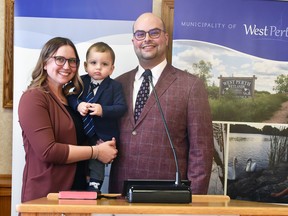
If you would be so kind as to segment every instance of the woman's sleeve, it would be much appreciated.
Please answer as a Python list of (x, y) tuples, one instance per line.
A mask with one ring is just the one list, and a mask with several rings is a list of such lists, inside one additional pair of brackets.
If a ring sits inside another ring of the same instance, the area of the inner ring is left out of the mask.
[(24, 93), (21, 98), (19, 104), (18, 112), (19, 118), (19, 122), (22, 129), (22, 133), (24, 144), (25, 149), (32, 148), (33, 151), (39, 159), (44, 162), (59, 164), (64, 164), (68, 158), (69, 150), (69, 146), (62, 143), (57, 143), (55, 139), (54, 130), (50, 117), (51, 113), (49, 109), (49, 100), (48, 100), (45, 92), (31, 90)]

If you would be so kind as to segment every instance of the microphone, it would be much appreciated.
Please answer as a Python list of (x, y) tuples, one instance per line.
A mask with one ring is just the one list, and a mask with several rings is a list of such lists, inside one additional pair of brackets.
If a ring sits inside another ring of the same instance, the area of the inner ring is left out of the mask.
[(128, 186), (128, 191), (127, 196), (128, 202), (143, 202), (148, 203), (146, 202), (153, 203), (188, 203), (192, 202), (192, 196), (190, 186), (190, 181), (186, 181), (182, 183), (181, 178), (178, 162), (177, 154), (172, 140), (170, 134), (166, 120), (156, 91), (152, 79), (152, 74), (148, 76), (149, 82), (152, 87), (152, 89), (158, 108), (160, 112), (161, 116), (165, 129), (173, 154), (175, 162), (176, 168), (176, 176), (174, 184), (170, 181), (164, 180), (141, 180), (137, 182), (132, 180)]

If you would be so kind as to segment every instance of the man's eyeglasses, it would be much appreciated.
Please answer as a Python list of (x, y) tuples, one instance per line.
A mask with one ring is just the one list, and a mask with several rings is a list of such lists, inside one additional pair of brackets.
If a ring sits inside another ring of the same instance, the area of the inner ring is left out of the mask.
[(156, 28), (154, 29), (152, 29), (146, 32), (147, 31), (141, 30), (136, 30), (138, 31), (134, 32), (134, 36), (136, 40), (140, 41), (145, 39), (146, 38), (146, 34), (148, 33), (150, 38), (155, 39), (159, 38), (161, 34), (161, 32), (165, 32), (166, 31)]
[(66, 59), (65, 57), (61, 56), (54, 56), (50, 58), (54, 58), (56, 65), (61, 66), (65, 65), (66, 61), (68, 61), (69, 66), (73, 68), (77, 67), (79, 64), (80, 60), (76, 58), (74, 58)]

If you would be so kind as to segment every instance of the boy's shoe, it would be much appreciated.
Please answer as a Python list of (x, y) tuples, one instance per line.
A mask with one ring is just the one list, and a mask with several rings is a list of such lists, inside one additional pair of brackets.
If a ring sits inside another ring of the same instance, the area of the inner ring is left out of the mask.
[(90, 191), (94, 191), (99, 192), (101, 189), (103, 183), (104, 182), (99, 180), (93, 179), (91, 178), (88, 184), (88, 186), (87, 190)]

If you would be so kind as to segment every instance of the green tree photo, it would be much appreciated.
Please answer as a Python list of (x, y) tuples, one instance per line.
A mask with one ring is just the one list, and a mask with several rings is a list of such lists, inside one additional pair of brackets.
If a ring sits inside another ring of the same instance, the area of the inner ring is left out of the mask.
[[(192, 64), (193, 74), (199, 77), (204, 83), (206, 87), (208, 94), (210, 106), (211, 108), (213, 121), (221, 121), (258, 122), (262, 122), (268, 119), (281, 107), (282, 103), (288, 100), (288, 95), (285, 93), (288, 93), (288, 75), (281, 75), (276, 78), (275, 82), (276, 86), (272, 89), (277, 93), (272, 95), (270, 92), (262, 91), (258, 91), (255, 89), (254, 97), (245, 98), (236, 96), (233, 91), (227, 91), (224, 95), (220, 95), (219, 88), (217, 84), (209, 82), (212, 76), (212, 71), (213, 65), (208, 61), (201, 60), (198, 62)], [(184, 71), (189, 72), (188, 69)]]
[(278, 76), (275, 81), (276, 86), (272, 89), (274, 90), (278, 93), (288, 93), (288, 75), (287, 75), (282, 74)]
[(202, 79), (206, 87), (208, 86), (208, 82), (211, 77), (212, 77), (211, 72), (212, 68), (212, 64), (210, 62), (206, 62), (203, 60), (201, 60), (197, 63), (193, 63), (192, 68), (193, 66), (194, 74), (196, 75), (201, 79)]

